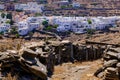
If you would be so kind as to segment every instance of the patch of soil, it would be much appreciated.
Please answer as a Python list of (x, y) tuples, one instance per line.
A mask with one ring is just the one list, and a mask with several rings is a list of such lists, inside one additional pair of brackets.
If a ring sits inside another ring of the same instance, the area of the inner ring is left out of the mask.
[(85, 62), (79, 63), (81, 62), (75, 62), (74, 64), (70, 63), (65, 63), (61, 65), (55, 66), (55, 69), (54, 74), (51, 79), (52, 80), (101, 80), (97, 78), (93, 75), (96, 70), (102, 66), (102, 61), (101, 60), (97, 60), (95, 61), (89, 62)]

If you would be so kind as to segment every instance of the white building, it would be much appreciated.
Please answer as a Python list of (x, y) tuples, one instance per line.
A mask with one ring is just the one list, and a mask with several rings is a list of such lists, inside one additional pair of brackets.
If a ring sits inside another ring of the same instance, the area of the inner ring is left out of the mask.
[(40, 23), (33, 19), (36, 19), (34, 18), (30, 17), (25, 20), (17, 23), (18, 29), (18, 33), (21, 35), (26, 35), (31, 31), (35, 29), (40, 27)]
[(0, 27), (0, 32), (4, 32), (9, 30), (10, 28), (10, 24), (1, 24)]
[(80, 3), (78, 2), (73, 2), (72, 5), (74, 8), (79, 8), (80, 7)]
[[(0, 32), (4, 32), (9, 30), (10, 28), (10, 24), (6, 22), (11, 20), (8, 19), (7, 20), (5, 15), (3, 19), (0, 15), (0, 31)], [(0, 13), (1, 16), (2, 13)], [(6, 14), (8, 13), (3, 13)]]
[[(59, 25), (57, 29), (58, 32), (72, 31), (76, 33), (85, 33), (86, 31), (84, 30), (88, 29), (92, 29), (99, 30), (105, 29), (105, 28), (110, 25), (114, 25), (116, 20), (119, 18), (113, 17), (60, 17), (62, 18), (57, 18), (53, 20), (54, 24), (55, 24)], [(87, 21), (90, 20), (92, 23), (91, 24)]]
[(0, 4), (0, 10), (4, 10), (5, 7), (4, 4)]
[(15, 4), (15, 9), (17, 10), (21, 10), (35, 12), (42, 12), (44, 10), (42, 10), (44, 7), (44, 5), (40, 4), (40, 5), (35, 2), (29, 2), (26, 4), (22, 4), (18, 3), (20, 4)]

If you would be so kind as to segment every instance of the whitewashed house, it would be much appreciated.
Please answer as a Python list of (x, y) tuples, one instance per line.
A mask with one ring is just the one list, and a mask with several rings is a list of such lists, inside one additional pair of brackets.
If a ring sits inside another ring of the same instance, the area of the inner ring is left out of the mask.
[(78, 2), (73, 2), (72, 5), (72, 7), (77, 8), (81, 7), (80, 6), (80, 3)]
[(0, 10), (4, 10), (5, 7), (4, 4), (0, 4)]
[[(7, 17), (6, 16), (3, 18), (0, 16), (0, 32), (4, 32), (9, 30), (10, 28), (10, 24), (6, 22), (10, 20), (5, 18)], [(1, 16), (2, 13), (0, 13)], [(3, 13), (6, 14), (8, 13)]]
[(26, 21), (20, 21), (22, 22), (18, 22), (17, 27), (18, 25), (18, 31), (19, 35), (24, 35), (28, 34), (29, 31), (28, 24)]
[(19, 4), (15, 4), (15, 10), (23, 10), (28, 7), (27, 4), (23, 4), (17, 3)]
[(19, 22), (17, 23), (18, 29), (18, 33), (21, 35), (27, 35), (29, 32), (34, 30), (35, 29), (40, 27), (40, 23), (38, 22), (37, 21), (34, 17), (30, 17), (28, 18), (24, 21)]
[(36, 22), (37, 23), (29, 23), (29, 30), (31, 31), (35, 29), (40, 27), (40, 24)]
[(10, 24), (1, 24), (0, 27), (0, 32), (4, 32), (9, 30), (10, 28)]
[(69, 22), (60, 22), (62, 23), (58, 25), (60, 26), (57, 28), (58, 33), (59, 31), (62, 32), (69, 31), (71, 28), (71, 23)]
[(89, 24), (88, 23), (84, 17), (83, 18), (81, 17), (65, 17), (63, 18), (56, 19), (55, 18), (54, 23), (59, 25), (59, 27), (57, 29), (58, 32), (73, 31), (75, 33), (85, 33), (85, 29), (90, 28)]
[(71, 28), (72, 30), (70, 31), (73, 31), (75, 33), (85, 33), (86, 31), (86, 29), (90, 29), (91, 28), (87, 21), (81, 21), (83, 22), (78, 21), (80, 22), (74, 23), (72, 24)]
[(23, 27), (25, 28), (19, 28), (18, 31), (19, 35), (25, 36), (24, 35), (28, 34), (29, 30), (28, 27)]

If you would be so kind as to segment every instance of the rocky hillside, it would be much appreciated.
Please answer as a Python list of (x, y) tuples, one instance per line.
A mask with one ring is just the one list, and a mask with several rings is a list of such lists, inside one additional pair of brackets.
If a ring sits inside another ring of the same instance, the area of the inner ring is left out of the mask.
[[(76, 44), (72, 43), (69, 41), (49, 41), (45, 42), (43, 41), (41, 42), (27, 42), (21, 46), (22, 47), (18, 50), (7, 50), (0, 53), (0, 60), (1, 66), (0, 64), (1, 72), (1, 78), (2, 78), (6, 77), (8, 73), (11, 73), (12, 76), (18, 75), (17, 79), (20, 80), (25, 80), (26, 77), (27, 79), (28, 80), (38, 80), (40, 79), (47, 80), (47, 78), (52, 76), (54, 71), (54, 66), (62, 64), (67, 62), (71, 62), (73, 63), (77, 61), (81, 62), (86, 61), (92, 61), (101, 58), (106, 47), (104, 46), (94, 45), (90, 45)], [(78, 68), (79, 70), (79, 67)]]

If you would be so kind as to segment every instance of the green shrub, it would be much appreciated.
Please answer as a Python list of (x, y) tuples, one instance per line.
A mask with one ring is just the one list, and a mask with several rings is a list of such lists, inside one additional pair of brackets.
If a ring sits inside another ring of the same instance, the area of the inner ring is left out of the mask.
[(1, 13), (1, 17), (4, 18), (5, 18), (6, 14), (5, 13)]
[(95, 30), (93, 29), (87, 29), (86, 32), (87, 30), (87, 34), (94, 34)]
[(15, 35), (17, 39), (18, 37), (19, 39), (19, 34), (18, 33)]
[(66, 6), (61, 6), (62, 9), (66, 8)]
[(3, 35), (5, 33), (2, 31), (1, 30), (0, 35)]
[(59, 25), (54, 25), (53, 28), (57, 28), (58, 26)]
[(43, 16), (42, 15), (41, 13), (35, 13), (35, 17), (39, 16)]
[(10, 24), (10, 22), (12, 21), (8, 20), (4, 23), (9, 24)]
[(42, 22), (42, 26), (43, 24), (46, 28), (48, 25), (48, 20), (47, 22), (46, 20)]
[(88, 20), (88, 24), (92, 24), (92, 21), (90, 20)]
[(6, 16), (7, 19), (12, 19), (12, 14), (10, 13), (9, 12)]
[(45, 29), (47, 30), (51, 30), (52, 28), (53, 27), (49, 26)]

